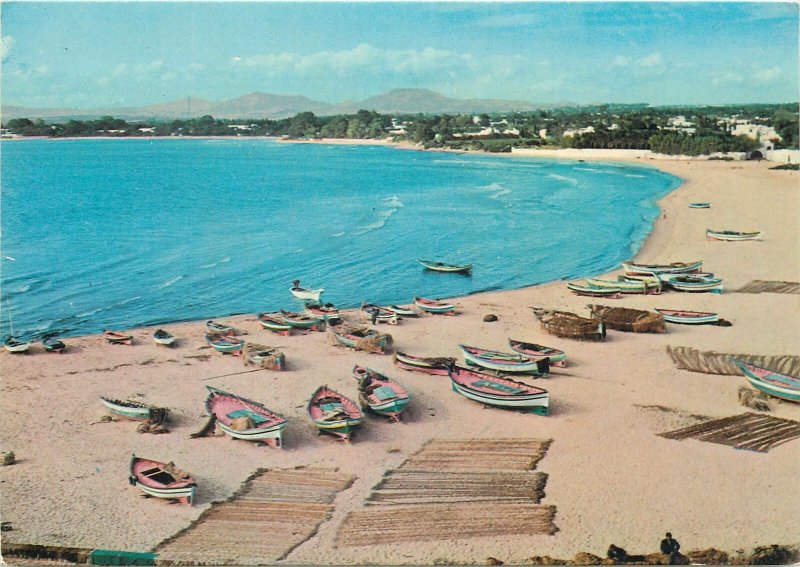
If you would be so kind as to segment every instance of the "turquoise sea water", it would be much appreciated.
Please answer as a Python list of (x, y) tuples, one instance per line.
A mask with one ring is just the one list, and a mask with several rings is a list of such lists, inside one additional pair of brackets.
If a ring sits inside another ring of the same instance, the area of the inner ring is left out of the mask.
[[(52, 331), (75, 335), (167, 322), (298, 307), (288, 290), (296, 277), (304, 287), (325, 287), (322, 299), (345, 309), (362, 303), (408, 304), (414, 296), (451, 297), (484, 290), (507, 289), (604, 272), (636, 253), (659, 211), (654, 202), (679, 185), (678, 178), (644, 167), (398, 150), (386, 147), (284, 144), (269, 140), (102, 140), (27, 140), (2, 143), (2, 333), (9, 332), (9, 318), (17, 335), (30, 336)], [(475, 264), (472, 277), (425, 272), (416, 259)]]

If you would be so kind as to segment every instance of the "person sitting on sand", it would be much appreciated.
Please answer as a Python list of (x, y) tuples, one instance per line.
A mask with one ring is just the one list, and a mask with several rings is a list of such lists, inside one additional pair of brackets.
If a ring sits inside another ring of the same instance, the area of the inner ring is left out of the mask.
[(679, 554), (680, 545), (678, 541), (673, 538), (671, 533), (667, 532), (665, 537), (660, 544), (660, 550), (662, 554), (668, 555), (670, 565), (678, 564), (676, 560)]

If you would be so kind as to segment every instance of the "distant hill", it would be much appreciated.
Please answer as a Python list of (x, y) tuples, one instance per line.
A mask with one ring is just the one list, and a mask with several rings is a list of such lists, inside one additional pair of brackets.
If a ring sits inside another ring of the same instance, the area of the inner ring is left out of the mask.
[(143, 119), (171, 119), (197, 117), (210, 114), (216, 118), (245, 119), (278, 119), (293, 116), (300, 112), (309, 111), (321, 116), (354, 113), (361, 109), (394, 114), (455, 114), (524, 111), (552, 108), (560, 105), (496, 99), (463, 99), (449, 98), (428, 89), (397, 89), (360, 101), (347, 101), (335, 104), (312, 100), (302, 95), (279, 95), (257, 92), (251, 93), (238, 98), (219, 102), (212, 102), (201, 98), (189, 97), (170, 102), (139, 107), (86, 109), (31, 108), (3, 104), (1, 111), (3, 121), (15, 118), (41, 118), (55, 121), (73, 119), (90, 119), (108, 115), (128, 120)]

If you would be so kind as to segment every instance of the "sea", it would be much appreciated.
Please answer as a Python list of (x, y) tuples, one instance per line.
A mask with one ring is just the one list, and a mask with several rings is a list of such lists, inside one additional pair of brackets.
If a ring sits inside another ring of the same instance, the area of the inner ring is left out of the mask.
[[(1, 143), (2, 231), (0, 247), (0, 332), (30, 339), (51, 332), (71, 336), (174, 322), (301, 307), (288, 290), (296, 278), (306, 288), (325, 288), (321, 300), (345, 309), (366, 303), (408, 305), (414, 297), (445, 298), (602, 274), (637, 253), (659, 213), (656, 201), (679, 185), (682, 180), (645, 166), (402, 150), (386, 146), (294, 144), (267, 139), (165, 139), (14, 140)], [(421, 259), (474, 265), (471, 276), (428, 272), (417, 261)]]

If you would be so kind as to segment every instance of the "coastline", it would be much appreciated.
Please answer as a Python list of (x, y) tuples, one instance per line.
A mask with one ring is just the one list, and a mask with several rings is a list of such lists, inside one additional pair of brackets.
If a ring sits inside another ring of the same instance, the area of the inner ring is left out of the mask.
[[(184, 527), (214, 500), (224, 500), (258, 467), (335, 466), (358, 477), (351, 488), (338, 495), (332, 515), (311, 538), (293, 550), (283, 562), (312, 564), (472, 562), (491, 556), (512, 563), (524, 563), (532, 555), (570, 558), (580, 550), (603, 556), (610, 542), (636, 553), (652, 552), (667, 528), (681, 541), (683, 550), (713, 546), (728, 551), (775, 543), (798, 545), (794, 512), (800, 489), (790, 489), (800, 472), (800, 441), (793, 441), (762, 455), (704, 442), (667, 440), (656, 434), (696, 422), (696, 415), (720, 417), (744, 413), (735, 396), (744, 379), (676, 370), (665, 353), (666, 344), (754, 354), (794, 354), (800, 335), (796, 327), (797, 295), (726, 293), (752, 279), (793, 280), (800, 269), (796, 236), (798, 221), (797, 171), (769, 171), (766, 163), (657, 160), (657, 167), (685, 181), (658, 202), (668, 216), (657, 220), (635, 259), (646, 262), (705, 260), (707, 269), (725, 278), (726, 294), (718, 295), (629, 296), (613, 305), (638, 308), (663, 307), (717, 311), (735, 324), (731, 328), (670, 326), (666, 335), (636, 335), (610, 331), (607, 343), (581, 343), (545, 335), (527, 307), (536, 305), (585, 313), (585, 303), (609, 303), (569, 295), (561, 281), (510, 291), (488, 292), (457, 298), (462, 314), (452, 318), (425, 317), (388, 328), (400, 349), (423, 356), (454, 356), (458, 342), (503, 350), (507, 335), (566, 349), (570, 366), (534, 383), (550, 390), (554, 405), (548, 418), (487, 409), (451, 393), (447, 378), (416, 375), (395, 369), (390, 358), (343, 351), (329, 345), (323, 333), (292, 337), (269, 336), (249, 315), (225, 318), (248, 333), (244, 338), (285, 347), (290, 371), (221, 377), (242, 370), (241, 361), (207, 350), (201, 321), (169, 325), (182, 342), (175, 350), (158, 349), (149, 340), (149, 329), (136, 330), (136, 347), (110, 346), (94, 335), (68, 341), (72, 350), (63, 355), (3, 356), (2, 409), (6, 419), (2, 450), (14, 450), (20, 463), (0, 469), (4, 515), (15, 527), (2, 538), (9, 542), (76, 545), (145, 551)], [(336, 533), (350, 512), (357, 510), (387, 469), (395, 468), (432, 438), (532, 437), (554, 441), (536, 469), (549, 474), (542, 503), (556, 505), (556, 534), (382, 545), (374, 548), (336, 546)], [(416, 398), (405, 423), (387, 424), (372, 418), (349, 447), (315, 437), (301, 405), (323, 378), (333, 387), (352, 393), (351, 367), (365, 363), (405, 383)], [(269, 403), (289, 418), (285, 450), (258, 449), (222, 438), (187, 440), (187, 435), (201, 426), (206, 383)], [(170, 460), (202, 477), (198, 503), (191, 509), (140, 499), (125, 481), (124, 464), (132, 449), (145, 456)], [(96, 423), (102, 412), (97, 395), (124, 397), (144, 392), (147, 402), (169, 406), (178, 419), (168, 436), (137, 435), (130, 423)], [(704, 241), (704, 229), (711, 227), (737, 229), (743, 223), (765, 229), (765, 241), (733, 243)], [(798, 404), (774, 404), (773, 416), (799, 420)], [(685, 205), (699, 199), (713, 202), (709, 211), (690, 210)], [(763, 478), (786, 490), (756, 491)], [(48, 521), (55, 506), (64, 511), (58, 525)], [(87, 518), (97, 506), (104, 506), (104, 516)], [(483, 322), (487, 313), (497, 314), (499, 322)], [(61, 485), (52, 486), (53, 466)], [(653, 166), (653, 162), (628, 158), (634, 163)], [(42, 454), (54, 455), (44, 464)]]

